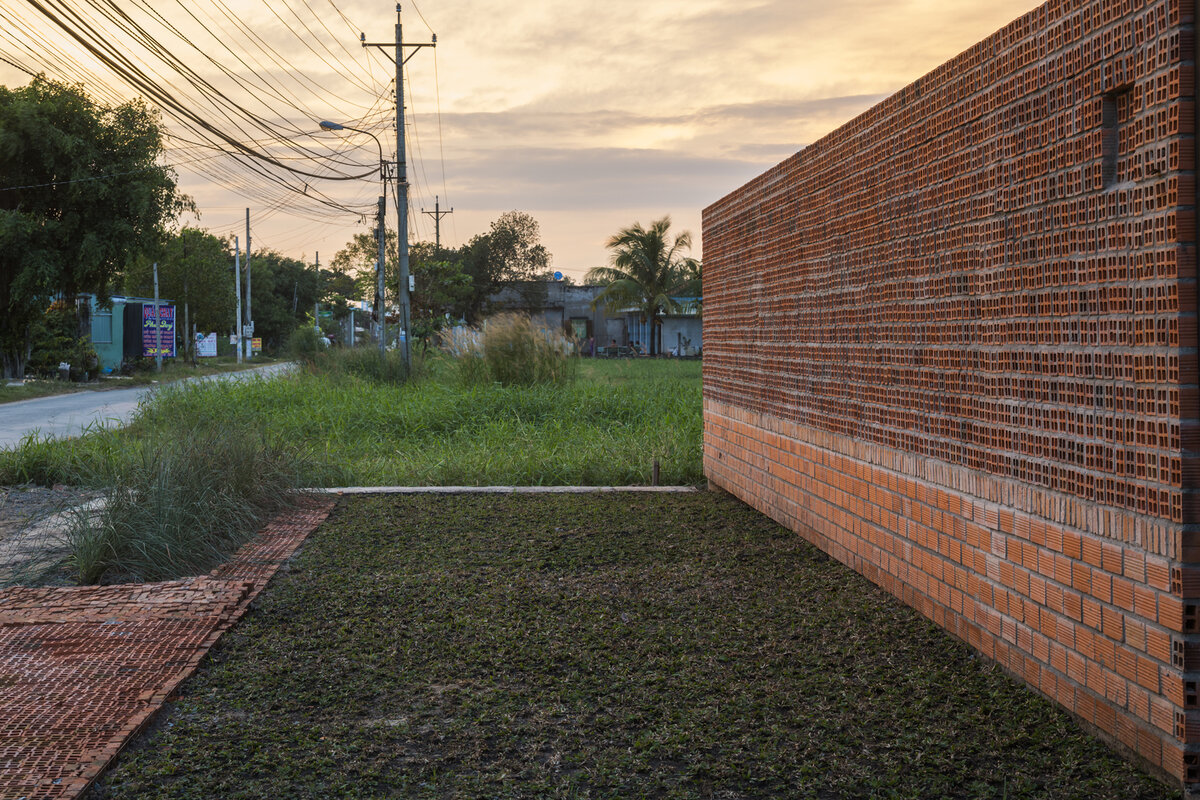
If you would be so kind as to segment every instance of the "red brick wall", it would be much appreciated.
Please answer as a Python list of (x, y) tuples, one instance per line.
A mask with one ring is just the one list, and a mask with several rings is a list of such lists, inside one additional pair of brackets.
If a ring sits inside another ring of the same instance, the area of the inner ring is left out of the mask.
[(883, 585), (1145, 759), (1186, 783), (1200, 782), (1200, 507), (1196, 494), (1200, 396), (1197, 386), (1194, 0), (1065, 0), (1041, 6), (704, 211), (705, 467), (710, 480), (799, 531), (838, 558)]

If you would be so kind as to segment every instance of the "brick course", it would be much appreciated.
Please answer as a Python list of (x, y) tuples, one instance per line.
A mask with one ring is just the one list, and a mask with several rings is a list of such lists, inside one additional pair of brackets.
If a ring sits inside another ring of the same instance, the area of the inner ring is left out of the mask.
[(1193, 0), (1061, 0), (1037, 8), (704, 211), (705, 468), (710, 480), (786, 524), (885, 587), (1149, 763), (1184, 783), (1200, 784), (1200, 459), (1200, 391), (1197, 384), (1195, 25)]

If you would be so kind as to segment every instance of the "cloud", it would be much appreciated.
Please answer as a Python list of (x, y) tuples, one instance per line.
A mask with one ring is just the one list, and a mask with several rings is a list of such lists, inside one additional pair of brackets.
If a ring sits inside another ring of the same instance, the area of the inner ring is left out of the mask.
[(570, 149), (549, 149), (540, 147), (477, 151), (450, 165), (454, 172), (470, 179), (455, 182), (452, 187), (457, 204), (485, 208), (545, 208), (587, 210), (639, 207), (703, 207), (770, 165), (760, 160), (700, 157), (669, 151), (612, 148)]
[[(502, 211), (517, 207), (537, 213), (561, 263), (587, 264), (603, 260), (603, 241), (617, 226), (670, 213), (699, 236), (699, 209), (842, 124), (1037, 4), (1038, 0), (837, 0), (584, 0), (572, 3), (514, 0), (499, 7), (474, 0), (441, 0), (437, 3), (404, 3), (405, 41), (428, 42), (430, 28), (439, 35), (437, 50), (421, 50), (408, 64), (406, 82), (410, 120), (417, 133), (408, 143), (414, 206), (432, 207), (434, 193), (459, 210), (446, 222), (460, 244)], [(234, 2), (228, 16), (205, 5), (212, 17), (193, 21), (181, 10), (161, 12), (227, 69), (255, 88), (255, 99), (178, 41), (172, 49), (258, 114), (287, 114), (288, 141), (308, 147), (327, 146), (368, 167), (377, 158), (374, 142), (362, 135), (315, 134), (315, 121), (328, 118), (374, 131), (389, 152), (393, 66), (384, 55), (360, 48), (359, 31), (371, 41), (391, 40), (396, 7), (373, 0), (341, 0), (309, 6)], [(205, 175), (184, 170), (184, 188), (211, 207), (205, 219), (221, 227), (245, 204), (259, 207), (264, 243), (276, 236), (284, 250), (332, 252), (358, 228), (358, 220), (347, 214), (346, 230), (288, 215), (286, 194), (277, 202), (275, 185), (246, 186), (241, 169), (222, 163), (231, 176), (223, 189), (204, 188)], [(379, 185), (366, 182), (313, 182), (314, 187), (354, 206), (372, 203)], [(284, 55), (278, 64), (248, 37), (247, 30)], [(30, 46), (61, 43), (61, 35), (51, 31)], [(133, 58), (142, 52), (136, 42), (126, 41)], [(223, 49), (227, 44), (239, 52), (241, 64)], [(260, 132), (240, 131), (248, 139), (263, 138)], [(215, 168), (206, 179), (222, 181)]]

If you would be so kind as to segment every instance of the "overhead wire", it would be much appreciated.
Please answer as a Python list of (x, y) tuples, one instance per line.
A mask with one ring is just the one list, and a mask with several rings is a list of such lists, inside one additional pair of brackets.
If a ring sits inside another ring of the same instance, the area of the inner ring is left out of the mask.
[[(355, 88), (370, 91), (374, 98), (369, 104), (329, 92), (327, 82), (314, 81), (233, 14), (224, 0), (175, 2), (214, 42), (201, 42), (152, 6), (150, 0), (133, 0), (133, 5), (106, 0), (26, 0), (41, 20), (66, 35), (71, 45), (43, 54), (26, 43), (39, 40), (35, 25), (14, 8), (1, 8), (0, 60), (29, 75), (49, 70), (73, 83), (85, 83), (106, 102), (125, 102), (89, 64), (95, 63), (153, 104), (174, 124), (164, 129), (165, 165), (203, 173), (216, 185), (241, 192), (247, 199), (262, 203), (262, 219), (284, 213), (301, 215), (319, 226), (373, 214), (372, 189), (366, 182), (348, 199), (335, 199), (313, 184), (326, 180), (359, 181), (378, 173), (368, 143), (349, 136), (332, 143), (308, 127), (319, 116), (297, 90), (310, 97), (332, 96), (339, 107), (356, 107), (362, 113), (344, 124), (386, 136), (391, 111), (379, 108), (388, 98), (388, 84), (381, 86), (375, 76), (381, 56), (364, 47), (356, 59), (308, 0), (301, 0), (312, 21), (302, 18), (299, 8), (287, 8), (297, 24), (290, 24), (264, 0), (263, 5), (324, 65)], [(181, 52), (194, 52), (256, 105), (237, 100), (183, 59)], [(337, 64), (342, 57), (325, 43), (316, 26), (337, 40), (340, 51), (365, 67), (367, 80)], [(211, 54), (219, 50), (228, 53), (245, 71), (230, 70)], [(277, 113), (280, 104), (303, 115), (300, 125)], [(332, 0), (326, 0), (349, 30), (356, 28)], [(77, 46), (84, 58), (62, 55)], [(421, 164), (422, 183), (427, 189), (430, 180)], [(266, 67), (254, 51), (277, 68)], [(286, 75), (293, 87), (273, 75)], [(135, 20), (133, 11), (148, 16)], [(309, 39), (318, 38), (319, 51)], [(127, 39), (134, 47), (117, 42)]]
[[(161, 88), (158, 82), (164, 82), (178, 93), (178, 87), (158, 76), (159, 81), (153, 80), (116, 47), (107, 43), (95, 26), (73, 10), (60, 4), (61, 11), (71, 17), (70, 24), (39, 0), (27, 0), (65, 33), (74, 39), (103, 64), (111, 69), (129, 85), (141, 91), (158, 105), (217, 136), (246, 155), (273, 162), (271, 157), (234, 139), (180, 102), (174, 94)], [(85, 37), (84, 33), (91, 34), (91, 39)], [(52, 4), (56, 0), (46, 0)]]
[[(443, 194), (448, 200), (448, 205), (452, 206), (447, 186), (445, 165), (444, 141), (441, 102), (440, 97), (440, 79), (438, 69), (438, 62), (437, 49), (434, 48), (433, 58), (434, 66), (434, 80), (438, 126), (439, 152), (439, 159), (441, 167), (441, 175)], [(456, 243), (458, 238), (454, 221), (452, 217), (451, 224)]]

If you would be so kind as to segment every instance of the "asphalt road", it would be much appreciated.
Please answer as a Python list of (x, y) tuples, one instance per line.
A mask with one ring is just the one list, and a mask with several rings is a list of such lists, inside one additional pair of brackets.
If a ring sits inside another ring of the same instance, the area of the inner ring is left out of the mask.
[[(13, 447), (32, 431), (54, 437), (68, 437), (78, 435), (91, 425), (122, 425), (130, 419), (142, 398), (162, 387), (151, 385), (124, 389), (79, 392), (15, 402), (0, 405), (0, 448)], [(237, 381), (274, 375), (292, 368), (292, 363), (279, 363), (252, 369), (196, 378), (190, 378), (164, 386), (193, 381)]]

